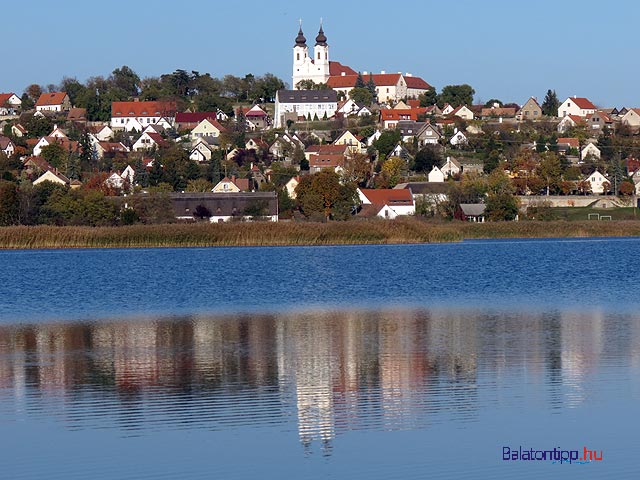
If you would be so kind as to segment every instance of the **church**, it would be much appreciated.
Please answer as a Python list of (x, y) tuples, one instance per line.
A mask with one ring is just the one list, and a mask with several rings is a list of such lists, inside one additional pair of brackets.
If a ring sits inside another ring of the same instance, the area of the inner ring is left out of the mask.
[[(303, 32), (301, 23), (293, 49), (293, 65), (292, 88), (299, 89), (298, 85), (301, 80), (310, 80), (317, 84), (326, 84), (340, 95), (348, 96), (349, 91), (355, 86), (358, 76), (358, 72), (338, 62), (330, 60), (329, 47), (321, 22), (312, 55)], [(362, 75), (365, 82), (372, 78), (375, 84), (378, 102), (396, 102), (402, 99), (415, 98), (433, 88), (420, 77), (414, 76), (408, 73), (391, 73), (369, 74), (363, 71)]]

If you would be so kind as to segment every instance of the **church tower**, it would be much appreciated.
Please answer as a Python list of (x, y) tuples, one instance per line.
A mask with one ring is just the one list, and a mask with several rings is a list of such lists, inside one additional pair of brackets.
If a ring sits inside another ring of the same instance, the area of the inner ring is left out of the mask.
[(326, 83), (330, 75), (329, 48), (327, 41), (321, 22), (313, 52), (311, 57), (302, 28), (300, 21), (300, 28), (294, 44), (293, 53), (292, 89), (296, 89), (296, 85), (302, 80), (310, 80), (316, 83)]
[(308, 48), (306, 44), (306, 39), (304, 36), (302, 29), (302, 22), (300, 22), (300, 26), (298, 34), (295, 40), (295, 43), (293, 49), (293, 64), (292, 89), (296, 89), (296, 85), (299, 81), (308, 77), (308, 65), (310, 61), (308, 57)]
[(322, 23), (321, 21), (319, 32), (316, 38), (316, 43), (314, 47), (314, 62), (316, 69), (316, 75), (324, 78), (320, 82), (316, 81), (316, 83), (325, 83), (328, 79), (330, 75), (329, 64), (329, 47), (327, 43), (327, 39), (323, 30)]

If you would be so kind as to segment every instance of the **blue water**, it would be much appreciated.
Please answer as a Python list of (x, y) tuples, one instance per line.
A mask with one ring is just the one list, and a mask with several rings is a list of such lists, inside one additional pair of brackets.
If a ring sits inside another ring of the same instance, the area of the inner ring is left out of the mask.
[[(0, 431), (0, 479), (265, 478), (636, 478), (639, 443), (635, 419), (640, 415), (640, 336), (638, 239), (479, 241), (440, 245), (335, 247), (24, 251), (0, 251)], [(570, 465), (502, 460), (503, 447), (602, 451), (603, 461)]]
[(53, 319), (88, 319), (121, 316), (282, 311), (332, 307), (429, 306), (455, 306), (511, 308), (591, 308), (600, 306), (616, 310), (635, 309), (640, 275), (636, 253), (640, 248), (640, 239), (474, 241), (452, 244), (371, 246), (87, 250), (0, 251), (0, 263), (5, 281), (0, 284), (0, 320), (36, 322)]

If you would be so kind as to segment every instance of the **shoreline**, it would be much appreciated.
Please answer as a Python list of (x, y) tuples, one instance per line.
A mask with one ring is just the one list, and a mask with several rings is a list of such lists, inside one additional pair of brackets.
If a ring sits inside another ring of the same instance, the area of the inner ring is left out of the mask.
[(640, 221), (532, 221), (477, 223), (454, 222), (438, 223), (414, 219), (388, 220), (319, 223), (305, 222), (268, 222), (215, 224), (203, 223), (121, 226), (117, 227), (21, 226), (0, 227), (0, 250), (39, 249), (110, 248), (160, 248), (236, 246), (306, 246), (449, 243), (475, 239), (577, 238), (614, 237), (640, 237)]

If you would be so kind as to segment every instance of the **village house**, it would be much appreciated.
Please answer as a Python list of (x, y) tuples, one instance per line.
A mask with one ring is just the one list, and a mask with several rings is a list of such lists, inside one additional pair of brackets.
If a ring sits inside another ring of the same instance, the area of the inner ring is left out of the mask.
[(460, 163), (453, 157), (447, 156), (446, 160), (444, 164), (440, 169), (446, 179), (457, 175), (462, 172), (462, 167)]
[[(415, 77), (410, 74), (394, 73), (387, 73), (383, 71), (379, 74), (370, 74), (366, 72), (362, 73), (362, 78), (366, 84), (371, 77), (375, 85), (377, 101), (383, 103), (395, 102), (404, 98), (416, 98), (420, 95), (425, 93), (432, 88), (429, 84), (419, 77)], [(346, 75), (330, 77), (327, 82), (329, 87), (348, 98), (350, 92), (355, 86), (359, 76), (357, 75)]]
[(516, 116), (517, 121), (532, 120), (539, 120), (542, 116), (542, 110), (535, 97), (530, 97), (520, 109)]
[(49, 93), (42, 93), (36, 103), (35, 106), (37, 112), (58, 112), (69, 111), (72, 106), (69, 97), (66, 92), (53, 92)]
[(7, 157), (11, 157), (15, 152), (16, 147), (12, 140), (8, 137), (1, 135), (0, 136), (0, 152), (4, 153)]
[(451, 113), (451, 115), (467, 120), (473, 120), (475, 116), (473, 112), (467, 107), (467, 106), (463, 105), (454, 109)]
[(231, 193), (246, 192), (251, 190), (250, 185), (249, 179), (245, 178), (236, 178), (236, 176), (233, 176), (230, 178), (226, 176), (222, 179), (213, 187), (212, 192), (217, 193)]
[(98, 141), (108, 141), (112, 139), (114, 134), (113, 130), (107, 125), (98, 125), (94, 126), (90, 126), (88, 130), (93, 137)]
[(178, 112), (175, 116), (175, 125), (176, 129), (180, 132), (186, 131), (190, 131), (196, 127), (199, 123), (206, 119), (210, 119), (217, 120), (217, 112)]
[(204, 139), (200, 138), (195, 140), (189, 153), (189, 157), (190, 159), (199, 163), (205, 163), (210, 161), (212, 157), (213, 151), (213, 147), (208, 144)]
[(449, 141), (450, 144), (457, 147), (463, 146), (468, 144), (468, 140), (466, 136), (462, 131), (456, 131)]
[(640, 125), (640, 109), (636, 108), (629, 108), (624, 114), (621, 118), (621, 123), (630, 127), (636, 130)]
[(601, 195), (608, 192), (611, 184), (608, 178), (601, 173), (596, 169), (593, 173), (584, 179), (590, 187), (592, 193), (594, 194)]
[(69, 178), (57, 171), (57, 169), (49, 169), (34, 181), (33, 180), (33, 185), (35, 186), (47, 181), (57, 184), (68, 186), (71, 182)]
[(15, 115), (21, 106), (22, 102), (18, 96), (13, 93), (0, 93), (0, 116)]
[(358, 188), (357, 191), (362, 210), (357, 215), (367, 217), (378, 217), (386, 219), (394, 219), (400, 216), (415, 214), (415, 203), (410, 189), (362, 189)]
[(440, 183), (445, 181), (445, 176), (438, 166), (434, 165), (431, 171), (429, 172), (428, 177), (428, 182), (433, 183)]
[(577, 115), (570, 114), (562, 118), (558, 124), (557, 129), (558, 133), (565, 133), (569, 130), (581, 126), (586, 125), (585, 118), (581, 117)]
[(334, 117), (337, 109), (337, 95), (335, 91), (331, 90), (278, 90), (276, 94), (274, 121), (274, 127), (279, 128), (287, 125), (287, 120), (291, 120), (295, 121), (307, 119), (312, 120), (320, 120)]
[(220, 134), (227, 131), (227, 129), (221, 125), (218, 121), (212, 118), (206, 118), (199, 122), (197, 126), (192, 129), (190, 135), (191, 139), (206, 138), (218, 138)]
[(156, 148), (167, 147), (168, 143), (163, 138), (160, 134), (152, 132), (144, 132), (132, 146), (132, 151), (136, 152), (150, 150)]
[(346, 130), (336, 138), (336, 140), (332, 143), (335, 145), (345, 145), (349, 147), (348, 149), (349, 153), (354, 154), (362, 153), (366, 151), (366, 147), (363, 143), (361, 137), (354, 135), (351, 131)]
[(240, 192), (218, 193), (206, 192), (208, 193), (170, 193), (169, 196), (171, 200), (176, 218), (182, 220), (206, 219), (213, 223), (233, 221), (250, 221), (258, 217), (262, 220), (278, 222), (278, 201), (276, 192)]
[(602, 111), (596, 111), (595, 113), (588, 115), (585, 120), (587, 126), (592, 130), (601, 130), (607, 127), (613, 127), (613, 120), (610, 115)]
[(562, 103), (558, 109), (558, 117), (562, 118), (568, 115), (576, 115), (583, 118), (590, 114), (596, 113), (596, 106), (586, 98), (573, 96), (568, 98)]
[(268, 128), (270, 124), (270, 120), (268, 114), (258, 105), (254, 105), (249, 108), (243, 108), (243, 113), (244, 113), (247, 126), (250, 131), (261, 130)]
[(419, 129), (415, 136), (418, 142), (419, 147), (423, 147), (426, 145), (437, 145), (439, 142), (442, 136), (440, 132), (437, 127), (428, 122)]
[(601, 157), (601, 152), (595, 144), (590, 142), (585, 145), (582, 149), (580, 153), (581, 159), (584, 160), (589, 159), (587, 158), (600, 159)]
[(371, 115), (371, 112), (366, 106), (356, 103), (353, 99), (349, 98), (338, 103), (338, 107), (336, 113), (341, 114), (345, 116), (357, 116), (359, 117), (367, 115)]
[(174, 124), (176, 109), (175, 103), (171, 102), (151, 101), (127, 101), (125, 102), (112, 102), (110, 127), (114, 130), (124, 130), (128, 132), (135, 131), (141, 132), (146, 126), (156, 124), (163, 119), (170, 125)]
[(300, 182), (300, 176), (295, 176), (290, 179), (289, 179), (285, 185), (285, 188), (289, 197), (292, 199), (296, 199), (297, 194), (296, 193), (296, 189)]
[(294, 134), (284, 133), (277, 136), (272, 144), (269, 148), (269, 152), (275, 159), (290, 159), (297, 148), (304, 152), (305, 150), (305, 146), (298, 136)]

